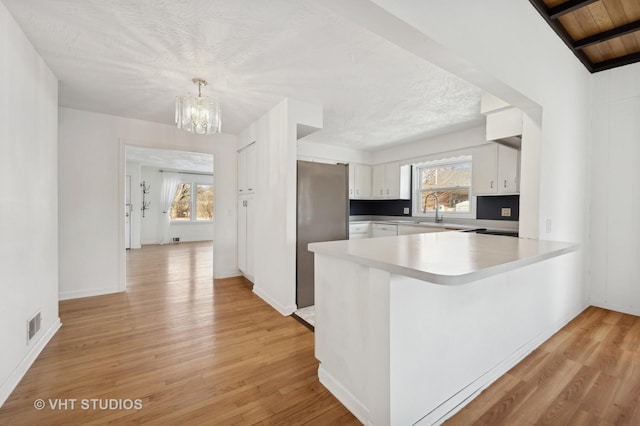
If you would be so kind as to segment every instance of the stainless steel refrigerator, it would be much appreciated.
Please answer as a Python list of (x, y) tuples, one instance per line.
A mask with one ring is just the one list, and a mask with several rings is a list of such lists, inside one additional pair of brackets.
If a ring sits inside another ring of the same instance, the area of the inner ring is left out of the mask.
[(314, 304), (314, 260), (313, 253), (309, 252), (307, 248), (308, 244), (314, 242), (341, 240), (348, 240), (348, 220), (349, 210), (348, 187), (348, 165), (344, 164), (335, 165), (302, 161), (297, 161), (297, 247), (296, 270), (297, 277), (296, 294), (297, 307), (302, 308)]

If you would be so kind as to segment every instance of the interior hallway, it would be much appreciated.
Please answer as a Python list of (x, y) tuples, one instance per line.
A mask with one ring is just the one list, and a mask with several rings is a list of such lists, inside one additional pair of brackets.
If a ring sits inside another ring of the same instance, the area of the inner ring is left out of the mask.
[[(188, 425), (213, 424), (360, 424), (319, 382), (317, 376), (318, 363), (314, 356), (313, 333), (293, 318), (282, 316), (253, 294), (249, 282), (239, 277), (212, 282), (212, 243), (201, 242), (146, 247), (127, 251), (128, 292), (60, 302), (60, 316), (63, 326), (45, 349), (0, 411), (0, 425), (43, 424), (167, 423)], [(141, 399), (141, 410), (84, 410), (80, 408), (81, 399)], [(77, 399), (75, 409), (58, 410), (49, 407), (49, 399)], [(34, 409), (34, 400), (42, 398), (47, 405), (41, 410)]]

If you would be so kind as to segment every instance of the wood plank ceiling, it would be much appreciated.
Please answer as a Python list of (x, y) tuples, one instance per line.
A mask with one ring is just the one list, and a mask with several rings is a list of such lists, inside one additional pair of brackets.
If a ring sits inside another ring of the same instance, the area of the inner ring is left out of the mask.
[(555, 31), (586, 67), (592, 73), (640, 61), (640, 0), (529, 0), (532, 4)]

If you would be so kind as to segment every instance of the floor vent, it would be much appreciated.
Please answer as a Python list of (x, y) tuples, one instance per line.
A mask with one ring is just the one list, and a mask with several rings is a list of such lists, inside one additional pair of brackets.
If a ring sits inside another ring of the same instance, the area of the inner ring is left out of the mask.
[(180, 242), (180, 237), (173, 237), (173, 242), (175, 243)]
[(31, 318), (27, 323), (28, 341), (29, 342), (37, 333), (40, 330), (41, 326), (41, 313), (39, 312)]

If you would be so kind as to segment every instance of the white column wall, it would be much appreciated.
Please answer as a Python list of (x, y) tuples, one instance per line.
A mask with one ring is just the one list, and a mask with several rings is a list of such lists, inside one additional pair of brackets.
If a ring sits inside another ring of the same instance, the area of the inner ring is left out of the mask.
[(297, 123), (318, 128), (322, 127), (322, 110), (319, 106), (290, 99), (285, 99), (240, 134), (237, 149), (256, 141), (257, 168), (256, 173), (256, 187), (255, 234), (254, 238), (255, 256), (254, 292), (266, 301), (283, 315), (288, 315), (296, 310), (296, 194), (297, 174), (296, 170), (297, 152)]
[[(0, 118), (0, 178), (3, 186), (0, 195), (0, 262), (2, 269), (0, 285), (0, 407), (60, 325), (58, 314), (58, 249), (57, 118), (58, 84), (57, 79), (36, 51), (10, 14), (0, 1)], [(41, 329), (28, 344), (26, 323), (36, 312), (41, 312)]]
[(590, 304), (640, 316), (640, 288), (637, 284), (637, 278), (640, 273), (640, 239), (640, 222), (637, 217), (640, 207), (640, 169), (637, 164), (640, 157), (640, 63), (597, 73), (593, 76), (592, 93), (592, 142), (590, 186), (591, 190), (590, 267)]
[(124, 199), (125, 145), (129, 145), (209, 153), (214, 154), (216, 210), (214, 256), (214, 277), (219, 278), (237, 275), (236, 196), (236, 136), (226, 134), (209, 136), (193, 135), (177, 129), (173, 126), (65, 108), (59, 108), (59, 149), (58, 153), (60, 220), (60, 298), (65, 299), (111, 293), (124, 290), (125, 277), (124, 224)]

